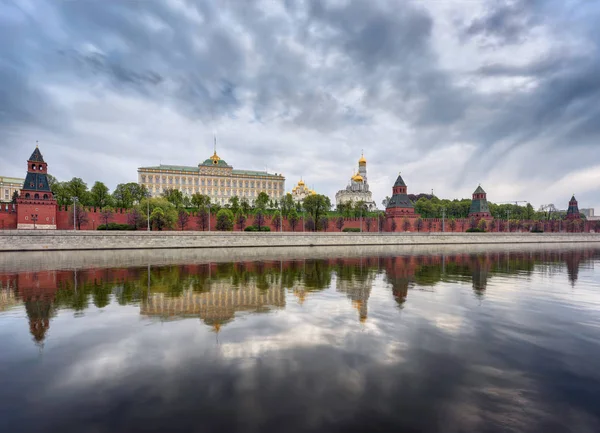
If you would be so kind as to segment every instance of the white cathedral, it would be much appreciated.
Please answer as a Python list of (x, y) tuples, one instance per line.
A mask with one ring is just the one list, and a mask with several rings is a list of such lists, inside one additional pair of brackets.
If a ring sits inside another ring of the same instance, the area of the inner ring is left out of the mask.
[(376, 210), (376, 203), (373, 201), (372, 194), (369, 190), (367, 178), (366, 164), (367, 162), (363, 154), (358, 162), (358, 172), (352, 176), (348, 185), (345, 189), (341, 190), (336, 193), (336, 205), (350, 203), (355, 204), (356, 202), (363, 201), (369, 210)]

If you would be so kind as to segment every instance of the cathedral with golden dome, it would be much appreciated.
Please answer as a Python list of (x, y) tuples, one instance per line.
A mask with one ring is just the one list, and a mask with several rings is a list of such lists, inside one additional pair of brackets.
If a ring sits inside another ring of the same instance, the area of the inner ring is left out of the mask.
[(350, 179), (349, 183), (345, 189), (339, 190), (336, 194), (336, 205), (348, 204), (349, 203), (354, 204), (361, 201), (364, 202), (369, 210), (376, 210), (376, 203), (373, 201), (372, 194), (369, 189), (366, 166), (367, 162), (363, 154), (358, 162), (358, 170)]
[(295, 203), (304, 201), (303, 200), (307, 197), (311, 195), (316, 195), (316, 191), (309, 188), (301, 178), (298, 182), (297, 185), (292, 188), (291, 194)]

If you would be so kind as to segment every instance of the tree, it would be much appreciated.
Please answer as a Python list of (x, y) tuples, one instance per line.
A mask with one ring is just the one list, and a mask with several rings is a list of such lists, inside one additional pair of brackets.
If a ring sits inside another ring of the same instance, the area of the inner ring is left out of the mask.
[(299, 216), (296, 210), (297, 209), (292, 208), (289, 212), (288, 217), (288, 221), (292, 231), (295, 231), (295, 227), (296, 227), (299, 220)]
[(206, 195), (199, 193), (194, 193), (191, 198), (191, 203), (194, 208), (199, 209), (208, 206), (210, 203), (210, 197)]
[(76, 197), (81, 205), (85, 206), (90, 204), (90, 196), (87, 185), (81, 178), (74, 177), (64, 185), (66, 194), (67, 194), (70, 200), (68, 201), (72, 202), (74, 196)]
[(190, 218), (190, 216), (188, 212), (184, 209), (180, 209), (178, 213), (178, 219), (177, 221), (181, 231), (183, 231), (188, 223)]
[(344, 226), (345, 221), (343, 216), (341, 216), (336, 219), (336, 226), (340, 232), (342, 230)]
[(272, 220), (272, 224), (276, 231), (279, 231), (281, 227), (282, 221), (282, 219), (279, 211), (276, 211), (273, 216)]
[(72, 199), (67, 189), (67, 182), (56, 182), (51, 186), (51, 190), (56, 201), (59, 206), (66, 206), (72, 204)]
[(487, 224), (485, 220), (486, 219), (480, 219), (479, 224), (478, 222), (478, 227), (481, 231), (485, 232), (487, 228)]
[(469, 221), (469, 228), (473, 230), (477, 228), (477, 221), (475, 217), (471, 217)]
[(265, 218), (262, 210), (259, 208), (256, 212), (254, 216), (254, 224), (257, 228), (260, 231), (262, 227), (263, 227), (265, 222)]
[(177, 208), (178, 208), (182, 207), (183, 203), (183, 194), (177, 189), (167, 188), (161, 195), (165, 198), (172, 204)]
[(372, 231), (371, 230), (372, 223), (372, 219), (371, 218), (367, 218), (365, 219), (365, 223), (367, 231), (368, 232)]
[(329, 225), (329, 218), (326, 216), (322, 216), (320, 220), (319, 221), (319, 227), (325, 231), (328, 231)]
[(11, 202), (11, 203), (15, 204), (17, 200), (18, 196), (19, 198), (19, 193), (18, 191), (14, 191), (12, 195)]
[(127, 216), (127, 223), (131, 226), (137, 229), (141, 228), (143, 224), (145, 219), (143, 215), (138, 209), (134, 208)]
[[(75, 223), (77, 227), (77, 229), (81, 230), (81, 226), (88, 223), (89, 219), (88, 220), (88, 215), (84, 208), (81, 204), (77, 203), (75, 207), (76, 212), (75, 213)], [(73, 207), (70, 214), (70, 220), (73, 220)]]
[(236, 215), (239, 213), (240, 209), (240, 200), (238, 196), (233, 196), (229, 198), (228, 203), (229, 201), (230, 208), (233, 214)]
[(330, 199), (326, 196), (318, 194), (310, 195), (304, 199), (303, 203), (303, 207), (312, 218), (314, 225), (314, 221), (319, 221), (321, 216), (325, 215), (327, 211), (331, 210), (331, 204)]
[(127, 209), (131, 208), (135, 205), (141, 203), (142, 200), (148, 196), (148, 192), (145, 186), (140, 185), (134, 182), (123, 184), (118, 184), (113, 193), (112, 196), (115, 206), (118, 207)]
[(229, 231), (233, 230), (234, 218), (233, 212), (229, 209), (223, 208), (218, 211), (216, 218), (216, 229), (220, 231)]
[(240, 202), (240, 206), (241, 210), (244, 215), (248, 215), (251, 207), (249, 202), (247, 198), (243, 196)]
[[(175, 224), (178, 217), (178, 213), (174, 205), (168, 202), (165, 198), (157, 197), (158, 198), (153, 198), (142, 200), (137, 204), (135, 208), (141, 215), (145, 215), (148, 207), (150, 210), (150, 221), (152, 226), (159, 230), (167, 228), (172, 228)], [(160, 209), (160, 211), (155, 213), (155, 209)]]
[(421, 218), (417, 218), (414, 225), (417, 230), (417, 232), (421, 232), (420, 231), (423, 227), (423, 220)]
[(49, 174), (47, 174), (47, 178), (48, 184), (51, 190), (53, 189), (54, 185), (58, 183), (58, 180), (53, 175)]
[(397, 223), (396, 223), (395, 219), (392, 218), (391, 225), (390, 227), (392, 232), (395, 232), (397, 227)]
[(91, 205), (99, 208), (103, 208), (111, 205), (111, 196), (108, 188), (103, 182), (97, 181), (93, 186), (90, 192), (91, 201)]
[(354, 203), (354, 216), (357, 217), (361, 217), (365, 215), (367, 211), (366, 201), (362, 200), (358, 200), (358, 201)]
[(314, 219), (310, 215), (306, 218), (305, 222), (305, 226), (306, 230), (313, 231), (316, 229)]
[(456, 220), (453, 217), (451, 220), (450, 218), (449, 224), (451, 231), (454, 232), (456, 228), (457, 224)]
[(383, 232), (385, 227), (385, 214), (382, 212), (378, 214), (378, 230), (379, 232)]
[(386, 196), (384, 200), (382, 200), (382, 205), (384, 209), (386, 209), (388, 204), (391, 199), (389, 196)]
[(242, 231), (245, 227), (246, 220), (246, 216), (243, 213), (239, 212), (238, 213), (236, 216), (236, 224), (237, 224), (240, 231)]
[(103, 223), (104, 224), (106, 229), (108, 229), (108, 224), (111, 219), (112, 219), (113, 215), (113, 210), (110, 208), (104, 208), (100, 213), (100, 218)]
[(258, 195), (255, 201), (255, 208), (259, 209), (263, 211), (267, 208), (269, 201), (269, 197), (267, 193), (263, 191), (261, 191)]
[(433, 227), (433, 219), (429, 218), (427, 222), (427, 227), (429, 232), (431, 232)]
[(208, 208), (204, 207), (203, 207), (199, 209), (197, 213), (196, 220), (197, 227), (203, 231), (207, 229), (209, 222), (209, 217)]
[(166, 217), (165, 218), (165, 213), (162, 208), (158, 207), (152, 211), (151, 218), (151, 222), (152, 224), (158, 231), (162, 231), (163, 228), (167, 227), (168, 223)]
[(293, 209), (295, 208), (295, 204), (293, 198), (293, 197), (290, 193), (286, 193), (284, 197), (281, 200), (281, 211), (283, 216), (287, 218), (292, 210)]
[(403, 222), (403, 231), (407, 232), (410, 231), (411, 226), (411, 222), (407, 219), (404, 219)]

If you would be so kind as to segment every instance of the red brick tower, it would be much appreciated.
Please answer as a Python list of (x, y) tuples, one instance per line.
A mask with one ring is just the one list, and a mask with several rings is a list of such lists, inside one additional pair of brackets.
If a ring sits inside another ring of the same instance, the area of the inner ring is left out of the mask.
[(25, 181), (19, 197), (17, 199), (17, 229), (56, 229), (56, 203), (48, 182), (47, 171), (47, 166), (37, 146), (27, 162), (27, 173)]
[(580, 219), (581, 217), (580, 211), (579, 211), (578, 207), (578, 203), (574, 195), (573, 195), (570, 201), (569, 202), (569, 206), (567, 212), (566, 218), (570, 220), (576, 219)]
[(490, 219), (491, 215), (488, 204), (487, 199), (487, 195), (483, 188), (479, 185), (472, 195), (472, 200), (469, 212), (469, 218), (473, 217), (477, 219), (482, 218), (486, 219)]
[(415, 213), (414, 206), (408, 197), (407, 192), (407, 187), (400, 174), (399, 175), (393, 187), (393, 194), (387, 205), (385, 212), (387, 217), (419, 217)]

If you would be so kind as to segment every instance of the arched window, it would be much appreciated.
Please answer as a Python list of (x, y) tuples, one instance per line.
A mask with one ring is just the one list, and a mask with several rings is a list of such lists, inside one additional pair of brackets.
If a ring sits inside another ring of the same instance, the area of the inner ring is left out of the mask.
[(34, 199), (39, 199), (39, 194), (36, 193), (34, 196)]
[(28, 193), (26, 193), (25, 196), (25, 198), (30, 198), (30, 194)]
[(48, 195), (49, 194), (44, 194), (43, 197), (44, 200), (47, 200), (49, 198)]
[(36, 165), (34, 164), (32, 164), (31, 168), (33, 169), (31, 170), (36, 170)]
[(43, 166), (41, 165), (39, 165), (39, 170), (43, 170)]

